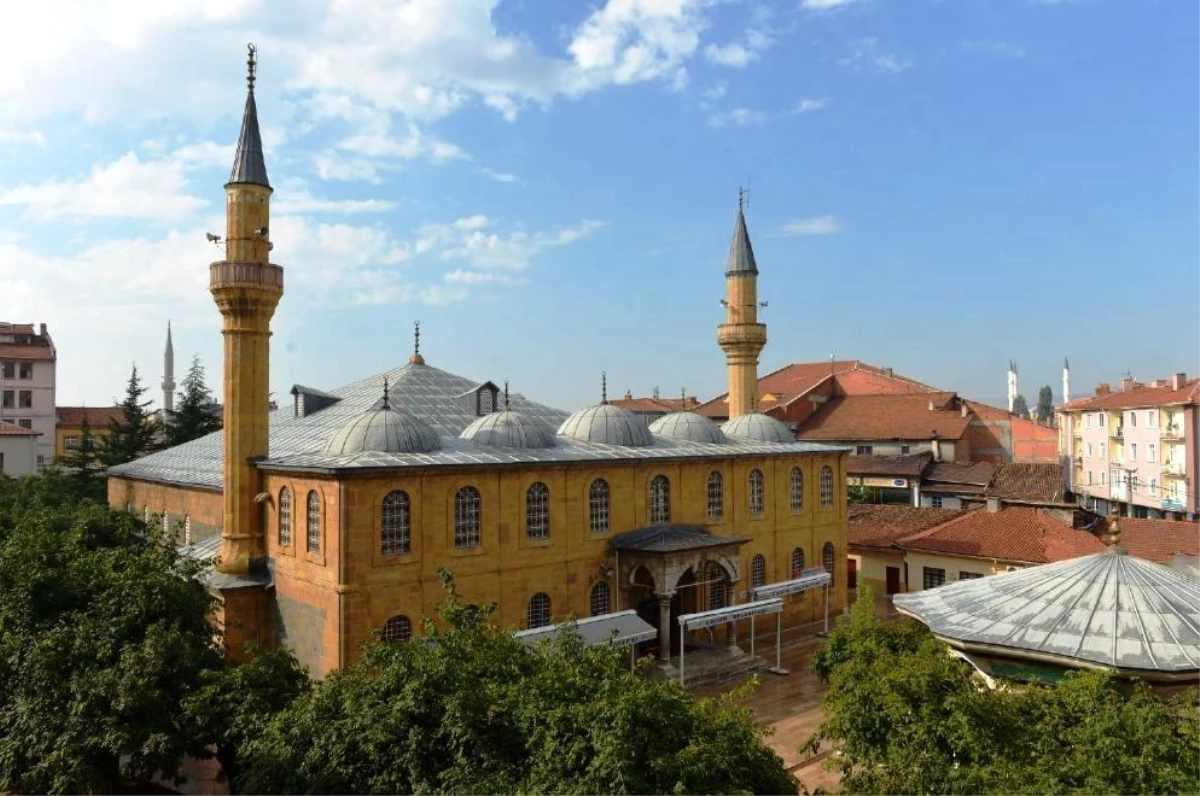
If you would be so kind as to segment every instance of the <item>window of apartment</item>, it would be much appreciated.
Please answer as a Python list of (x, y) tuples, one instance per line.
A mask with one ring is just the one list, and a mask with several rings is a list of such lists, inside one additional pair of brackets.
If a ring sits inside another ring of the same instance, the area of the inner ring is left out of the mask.
[(1092, 414), (1088, 412), (1085, 416), (1085, 427), (1092, 427)]
[(12, 361), (4, 361), (2, 367), (3, 378), (10, 379), (15, 378), (16, 368), (16, 363)]
[(1105, 471), (1102, 470), (1100, 473), (1100, 483), (1101, 485), (1105, 485), (1106, 480), (1106, 476)]
[(28, 380), (33, 378), (33, 363), (23, 362), (19, 364), (18, 378)]
[(481, 497), (479, 491), (473, 487), (467, 486), (457, 491), (455, 498), (454, 536), (454, 544), (456, 548), (471, 548), (478, 547), (481, 542)]
[(1102, 412), (1103, 413), (1099, 413), (1099, 427), (1106, 427), (1106, 414)]
[(910, 453), (911, 447), (910, 445), (900, 445), (900, 452), (902, 455)]
[(944, 585), (946, 578), (945, 568), (941, 568), (923, 567), (923, 588), (927, 590)]
[(64, 437), (64, 448), (67, 450), (76, 450), (79, 448), (80, 438), (74, 435)]
[(594, 534), (602, 534), (609, 532), (610, 500), (610, 492), (608, 483), (603, 479), (595, 479), (589, 487), (589, 509), (590, 531)]
[(383, 500), (381, 514), (381, 553), (386, 556), (403, 555), (410, 553), (411, 521), (410, 499), (405, 491), (395, 490), (388, 493)]
[(33, 392), (29, 390), (22, 390), (18, 392), (19, 408), (32, 408), (33, 402)]
[(1093, 447), (1091, 441), (1086, 444), (1086, 454), (1089, 458), (1093, 456)]
[(1158, 497), (1158, 486), (1157, 479), (1151, 479), (1149, 489), (1149, 495), (1153, 498)]
[(764, 477), (762, 471), (756, 468), (750, 471), (748, 479), (749, 505), (749, 511), (752, 516), (761, 516), (764, 512), (765, 505), (764, 488)]
[(959, 580), (965, 580), (978, 579), (984, 576), (980, 573), (964, 571), (959, 571)]
[(18, 419), (18, 425), (23, 428), (28, 429), (32, 428), (32, 419)]
[(1131, 411), (1128, 416), (1128, 420), (1131, 427), (1136, 427), (1137, 423), (1136, 422), (1137, 413)]
[(869, 445), (857, 445), (856, 448), (856, 455), (871, 455), (873, 451), (873, 446)]
[(1147, 457), (1147, 461), (1154, 463), (1156, 460), (1156, 453), (1157, 455), (1156, 446), (1153, 442), (1148, 445)]
[(943, 507), (943, 495), (932, 495), (931, 498), (931, 507), (939, 509)]
[(1156, 424), (1156, 410), (1148, 410), (1147, 413), (1147, 425), (1153, 428)]
[(721, 519), (723, 515), (723, 477), (720, 472), (713, 471), (708, 477), (707, 484), (707, 514), (710, 521), (716, 521)]
[(1099, 454), (1101, 458), (1104, 458), (1106, 453), (1106, 442), (1099, 442)]
[(1091, 470), (1087, 471), (1087, 484), (1092, 486), (1093, 482), (1093, 474)]
[(15, 391), (11, 390), (4, 390), (0, 399), (0, 405), (4, 408), (13, 408), (15, 404)]
[(1131, 443), (1129, 447), (1130, 447), (1130, 461), (1137, 461), (1137, 443)]

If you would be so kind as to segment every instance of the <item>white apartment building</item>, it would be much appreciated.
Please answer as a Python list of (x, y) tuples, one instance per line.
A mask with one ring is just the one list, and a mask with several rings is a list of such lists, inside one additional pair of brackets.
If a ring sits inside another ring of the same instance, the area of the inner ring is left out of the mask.
[(53, 462), (55, 454), (56, 408), (56, 350), (44, 323), (36, 331), (33, 325), (0, 322), (0, 425), (14, 426), (37, 432), (35, 460), (36, 468), (40, 469)]

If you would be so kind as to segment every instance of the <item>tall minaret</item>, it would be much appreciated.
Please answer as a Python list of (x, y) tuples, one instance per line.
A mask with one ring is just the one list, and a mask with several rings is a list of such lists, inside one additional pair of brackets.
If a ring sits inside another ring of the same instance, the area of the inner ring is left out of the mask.
[(174, 378), (173, 357), (173, 349), (170, 320), (168, 326), (166, 344), (164, 354), (164, 379), (162, 384), (163, 394), (163, 400), (162, 404), (165, 416), (173, 411), (173, 400), (176, 383)]
[(265, 560), (265, 542), (260, 510), (254, 501), (261, 485), (254, 461), (268, 454), (269, 349), (270, 321), (283, 292), (283, 268), (269, 263), (269, 198), (273, 191), (268, 182), (254, 96), (256, 48), (250, 44), (248, 62), (248, 93), (232, 171), (227, 185), (227, 218), (224, 259), (210, 265), (210, 290), (223, 318), (224, 354), (223, 385), (224, 417), (224, 492), (222, 540), (219, 569), (228, 573), (243, 573)]
[(758, 272), (744, 217), (744, 191), (739, 190), (738, 209), (726, 267), (726, 295), (722, 302), (726, 309), (726, 321), (718, 327), (718, 343), (725, 353), (727, 362), (729, 418), (735, 417), (756, 411), (758, 385), (757, 373), (758, 357), (767, 341), (766, 326), (757, 321), (757, 284)]
[(1015, 401), (1018, 394), (1018, 379), (1017, 368), (1015, 360), (1010, 359), (1008, 373), (1008, 411), (1012, 413), (1015, 406)]
[(1070, 378), (1069, 361), (1064, 357), (1064, 361), (1062, 377), (1062, 399), (1064, 404), (1070, 402)]

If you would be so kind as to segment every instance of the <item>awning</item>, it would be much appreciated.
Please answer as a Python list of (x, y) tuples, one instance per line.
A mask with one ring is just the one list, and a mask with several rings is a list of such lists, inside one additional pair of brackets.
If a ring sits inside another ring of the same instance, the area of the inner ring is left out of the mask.
[(774, 598), (721, 608), (699, 613), (682, 615), (678, 617), (679, 624), (685, 630), (697, 629), (740, 620), (763, 614), (771, 614), (782, 613), (782, 599)]
[(758, 600), (779, 597), (790, 594), (800, 593), (813, 588), (824, 587), (832, 584), (832, 576), (822, 567), (814, 567), (803, 570), (800, 577), (795, 579), (766, 585), (752, 589), (751, 595)]
[(543, 640), (554, 640), (561, 630), (572, 630), (582, 637), (586, 646), (592, 646), (606, 643), (610, 641), (619, 646), (629, 646), (656, 638), (659, 632), (639, 617), (634, 609), (577, 620), (573, 625), (569, 622), (556, 625), (551, 625), (518, 632), (514, 637), (528, 644), (534, 644)]

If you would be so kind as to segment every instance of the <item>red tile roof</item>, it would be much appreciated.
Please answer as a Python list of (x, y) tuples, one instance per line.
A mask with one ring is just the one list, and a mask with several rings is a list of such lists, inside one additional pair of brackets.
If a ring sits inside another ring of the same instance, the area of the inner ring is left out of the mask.
[(694, 409), (699, 405), (697, 400), (693, 397), (688, 398), (686, 406), (682, 398), (670, 399), (647, 397), (632, 397), (609, 401), (613, 405), (634, 412), (659, 412), (668, 413), (678, 411), (685, 408)]
[(24, 428), (20, 426), (4, 423), (0, 423), (0, 436), (40, 436), (42, 432)]
[(932, 453), (927, 451), (919, 454), (901, 455), (874, 455), (852, 456), (847, 458), (845, 468), (846, 474), (857, 475), (880, 475), (919, 478), (932, 460)]
[(930, 482), (942, 482), (956, 484), (966, 484), (986, 486), (990, 483), (996, 471), (996, 465), (988, 463), (937, 462), (924, 474), (924, 480)]
[(8, 334), (27, 335), (31, 335), (35, 334), (34, 324), (9, 323), (5, 325), (0, 321), (0, 333)]
[(1145, 385), (1136, 386), (1128, 390), (1113, 392), (1106, 395), (1081, 398), (1064, 405), (1062, 409), (1069, 411), (1082, 411), (1159, 406), (1200, 402), (1200, 379), (1194, 379), (1187, 382), (1178, 390), (1172, 389), (1169, 381), (1164, 387), (1153, 387)]
[(1162, 564), (1168, 564), (1174, 554), (1200, 557), (1200, 523), (1194, 522), (1130, 518), (1119, 518), (1119, 545), (1132, 555)]
[(1056, 463), (1005, 463), (998, 466), (986, 493), (989, 496), (1010, 500), (1057, 504), (1064, 503), (1065, 493), (1061, 466)]
[[(970, 424), (970, 418), (961, 416), (961, 412), (935, 408), (947, 405), (954, 393), (926, 393), (902, 395), (849, 396), (831, 399), (802, 424), (796, 438), (804, 440), (929, 440), (935, 431), (941, 439), (951, 441), (961, 439)], [(934, 411), (929, 409), (930, 402), (935, 406)]]
[(937, 526), (898, 540), (896, 544), (901, 548), (933, 553), (993, 559), (1022, 563), (1045, 564), (1105, 551), (1105, 544), (1090, 533), (1075, 529), (1043, 510), (1034, 507), (1008, 506), (997, 512), (976, 510)]
[(0, 359), (46, 361), (55, 361), (54, 349), (47, 344), (41, 343), (37, 344), (23, 345), (5, 343), (0, 345)]
[(122, 419), (122, 407), (79, 407), (61, 406), (56, 408), (57, 426), (76, 429), (82, 425), (83, 417), (86, 412), (90, 428), (95, 429), (107, 428), (109, 419), (111, 418), (118, 421)]
[(849, 505), (847, 535), (848, 544), (876, 548), (890, 548), (895, 541), (901, 538), (946, 522), (961, 516), (967, 512), (960, 510), (940, 509), (894, 505)]

